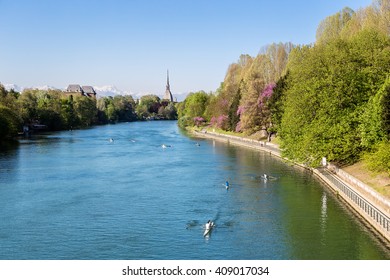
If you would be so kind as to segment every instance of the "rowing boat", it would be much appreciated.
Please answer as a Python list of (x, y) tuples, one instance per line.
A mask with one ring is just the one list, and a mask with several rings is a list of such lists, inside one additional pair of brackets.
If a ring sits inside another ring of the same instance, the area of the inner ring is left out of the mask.
[(208, 228), (207, 225), (203, 235), (205, 237), (210, 234), (211, 231), (215, 225), (214, 222), (211, 222), (210, 226)]

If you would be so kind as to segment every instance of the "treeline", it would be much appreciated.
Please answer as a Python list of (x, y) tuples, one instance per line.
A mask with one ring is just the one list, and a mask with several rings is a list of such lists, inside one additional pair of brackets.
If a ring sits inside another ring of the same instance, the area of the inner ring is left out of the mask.
[(151, 95), (143, 96), (137, 102), (130, 96), (124, 96), (106, 97), (97, 99), (90, 97), (78, 95), (68, 95), (59, 90), (48, 90), (28, 89), (20, 93), (13, 90), (8, 91), (0, 83), (0, 140), (11, 138), (21, 132), (24, 126), (30, 126), (39, 125), (44, 126), (49, 130), (63, 130), (80, 128), (96, 124), (104, 124), (125, 121), (130, 121), (150, 119), (176, 119), (177, 115), (175, 105), (164, 100), (160, 100), (159, 96)]
[(239, 132), (248, 135), (262, 131), (266, 137), (277, 133), (284, 155), (291, 159), (311, 165), (317, 165), (324, 155), (328, 160), (342, 164), (354, 162), (365, 155), (374, 168), (390, 171), (390, 1), (374, 1), (369, 7), (355, 11), (347, 8), (323, 20), (318, 27), (315, 43), (310, 45), (272, 44), (256, 56), (242, 55), (238, 61), (229, 66), (224, 81), (215, 93), (208, 94), (201, 92), (191, 93), (179, 108), (179, 126), (207, 124), (223, 130)]

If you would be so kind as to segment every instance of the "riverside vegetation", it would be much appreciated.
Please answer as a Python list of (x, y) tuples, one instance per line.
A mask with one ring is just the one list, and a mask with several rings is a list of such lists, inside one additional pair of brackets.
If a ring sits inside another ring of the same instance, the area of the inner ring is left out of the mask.
[(59, 90), (48, 90), (28, 89), (20, 93), (13, 90), (8, 91), (0, 83), (0, 140), (11, 138), (21, 131), (23, 124), (29, 124), (38, 123), (46, 126), (48, 130), (61, 130), (85, 127), (95, 124), (104, 124), (125, 121), (131, 121), (155, 118), (172, 120), (177, 118), (175, 104), (161, 99), (155, 95), (148, 95), (141, 97), (139, 101), (135, 101), (132, 96), (124, 96), (106, 97), (97, 99), (85, 96), (71, 95), (67, 95)]
[(241, 55), (238, 61), (229, 66), (224, 80), (216, 92), (206, 93), (202, 91), (192, 93), (178, 106), (179, 126), (207, 126), (217, 129), (246, 136), (259, 135), (260, 130), (269, 141), (275, 134), (285, 157), (312, 166), (318, 166), (322, 157), (341, 165), (354, 163), (362, 159), (373, 170), (390, 174), (390, 10), (390, 0), (373, 1), (370, 6), (357, 11), (347, 8), (324, 19), (318, 26), (315, 43), (308, 45), (294, 45), (290, 43), (274, 43), (262, 49), (256, 57)]

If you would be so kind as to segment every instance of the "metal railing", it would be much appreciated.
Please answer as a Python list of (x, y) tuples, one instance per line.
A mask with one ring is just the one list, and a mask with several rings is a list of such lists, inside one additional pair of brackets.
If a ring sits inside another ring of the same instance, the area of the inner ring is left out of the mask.
[(386, 231), (390, 234), (390, 219), (384, 212), (380, 210), (351, 188), (338, 179), (334, 176), (327, 170), (322, 168), (318, 170), (330, 181), (357, 206)]

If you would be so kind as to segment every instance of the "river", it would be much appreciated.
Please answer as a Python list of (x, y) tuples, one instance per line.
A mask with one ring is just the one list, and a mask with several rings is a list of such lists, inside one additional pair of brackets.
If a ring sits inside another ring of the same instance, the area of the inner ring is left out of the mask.
[[(0, 149), (0, 259), (164, 259), (194, 260), (201, 259), (334, 259), (390, 259), (390, 252), (330, 191), (309, 172), (288, 164), (266, 153), (204, 139), (191, 138), (178, 128), (176, 121), (151, 121), (99, 126), (83, 130), (57, 132), (20, 140), (18, 145)], [(203, 237), (203, 224), (210, 219), (217, 224), (209, 236)], [(266, 182), (259, 177), (265, 173), (273, 177)], [(228, 191), (224, 186), (226, 179), (230, 184)]]

